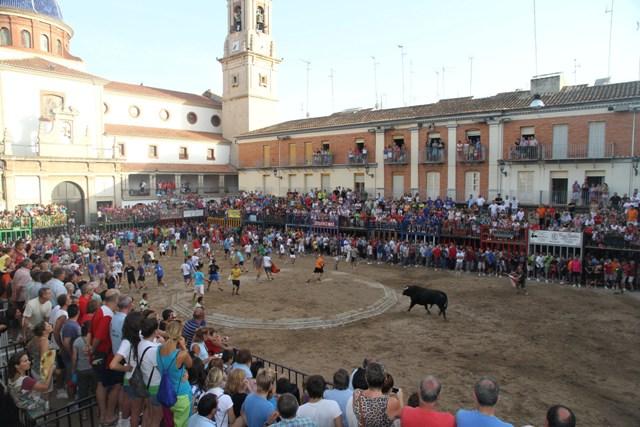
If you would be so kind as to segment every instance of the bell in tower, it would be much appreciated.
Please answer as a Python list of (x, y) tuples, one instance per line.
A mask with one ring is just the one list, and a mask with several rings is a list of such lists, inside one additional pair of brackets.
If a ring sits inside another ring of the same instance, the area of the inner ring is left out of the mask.
[(238, 32), (242, 31), (242, 6), (238, 4), (234, 7), (233, 14), (233, 21), (232, 32)]

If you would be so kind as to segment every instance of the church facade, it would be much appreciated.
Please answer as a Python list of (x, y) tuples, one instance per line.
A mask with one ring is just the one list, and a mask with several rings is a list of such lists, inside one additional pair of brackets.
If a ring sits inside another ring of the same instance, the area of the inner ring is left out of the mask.
[(227, 8), (229, 30), (221, 61), (224, 77), (223, 97), (206, 91), (202, 95), (113, 81), (90, 73), (82, 60), (71, 53), (72, 29), (64, 20), (57, 0), (0, 0), (0, 155), (2, 178), (0, 189), (0, 208), (11, 209), (21, 205), (59, 203), (69, 206), (81, 222), (89, 222), (101, 206), (124, 206), (151, 202), (175, 194), (196, 194), (207, 199), (238, 192), (235, 136), (275, 122), (277, 60), (271, 36), (271, 1), (229, 0)]

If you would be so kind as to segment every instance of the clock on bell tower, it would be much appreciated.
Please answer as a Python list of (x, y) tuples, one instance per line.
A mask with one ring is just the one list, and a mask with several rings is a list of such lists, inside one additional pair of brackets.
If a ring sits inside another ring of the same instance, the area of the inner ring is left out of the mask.
[[(278, 120), (277, 111), (277, 68), (281, 60), (276, 57), (271, 25), (272, 0), (227, 0), (228, 33), (224, 44), (224, 56), (218, 60), (222, 64), (223, 74), (223, 106), (222, 123), (224, 137), (231, 141), (238, 135), (273, 124)], [(232, 149), (232, 162), (237, 158)]]

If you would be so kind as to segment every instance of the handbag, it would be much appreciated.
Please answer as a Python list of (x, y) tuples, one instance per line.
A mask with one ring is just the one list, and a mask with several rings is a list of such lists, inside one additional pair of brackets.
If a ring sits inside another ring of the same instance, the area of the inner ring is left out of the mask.
[(154, 366), (152, 370), (147, 383), (145, 384), (141, 366), (143, 360), (146, 353), (151, 347), (147, 347), (144, 351), (140, 359), (136, 361), (136, 366), (129, 381), (129, 384), (135, 395), (140, 398), (146, 398), (150, 396), (148, 389), (152, 377), (155, 369)]

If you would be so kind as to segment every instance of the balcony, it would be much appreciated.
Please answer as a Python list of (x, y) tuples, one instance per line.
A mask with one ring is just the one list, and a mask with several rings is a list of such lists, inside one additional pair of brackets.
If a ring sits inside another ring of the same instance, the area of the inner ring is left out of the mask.
[(399, 165), (403, 164), (407, 164), (409, 159), (409, 155), (405, 149), (393, 150), (395, 149), (385, 149), (384, 154), (384, 163), (392, 165), (394, 164)]
[(545, 147), (541, 145), (535, 146), (513, 146), (509, 152), (507, 158), (509, 161), (520, 162), (537, 161), (545, 159)]
[(368, 164), (368, 153), (359, 153), (355, 154), (353, 153), (349, 153), (347, 157), (347, 164), (350, 165), (364, 165)]
[(457, 161), (461, 163), (480, 163), (486, 161), (486, 151), (484, 146), (480, 145), (472, 146), (474, 145), (466, 145), (461, 151), (457, 151)]
[(424, 152), (422, 156), (422, 163), (431, 164), (440, 164), (446, 162), (445, 149), (443, 148), (435, 148), (427, 147)]
[(616, 151), (616, 145), (612, 143), (608, 144), (589, 146), (589, 144), (558, 146), (554, 146), (547, 158), (549, 160), (574, 160), (587, 159), (591, 160), (598, 159), (611, 159), (617, 157), (623, 157), (626, 155), (620, 150)]
[(317, 153), (313, 154), (312, 159), (312, 166), (331, 166), (334, 164), (333, 159), (333, 154), (328, 152), (320, 152), (322, 153)]

